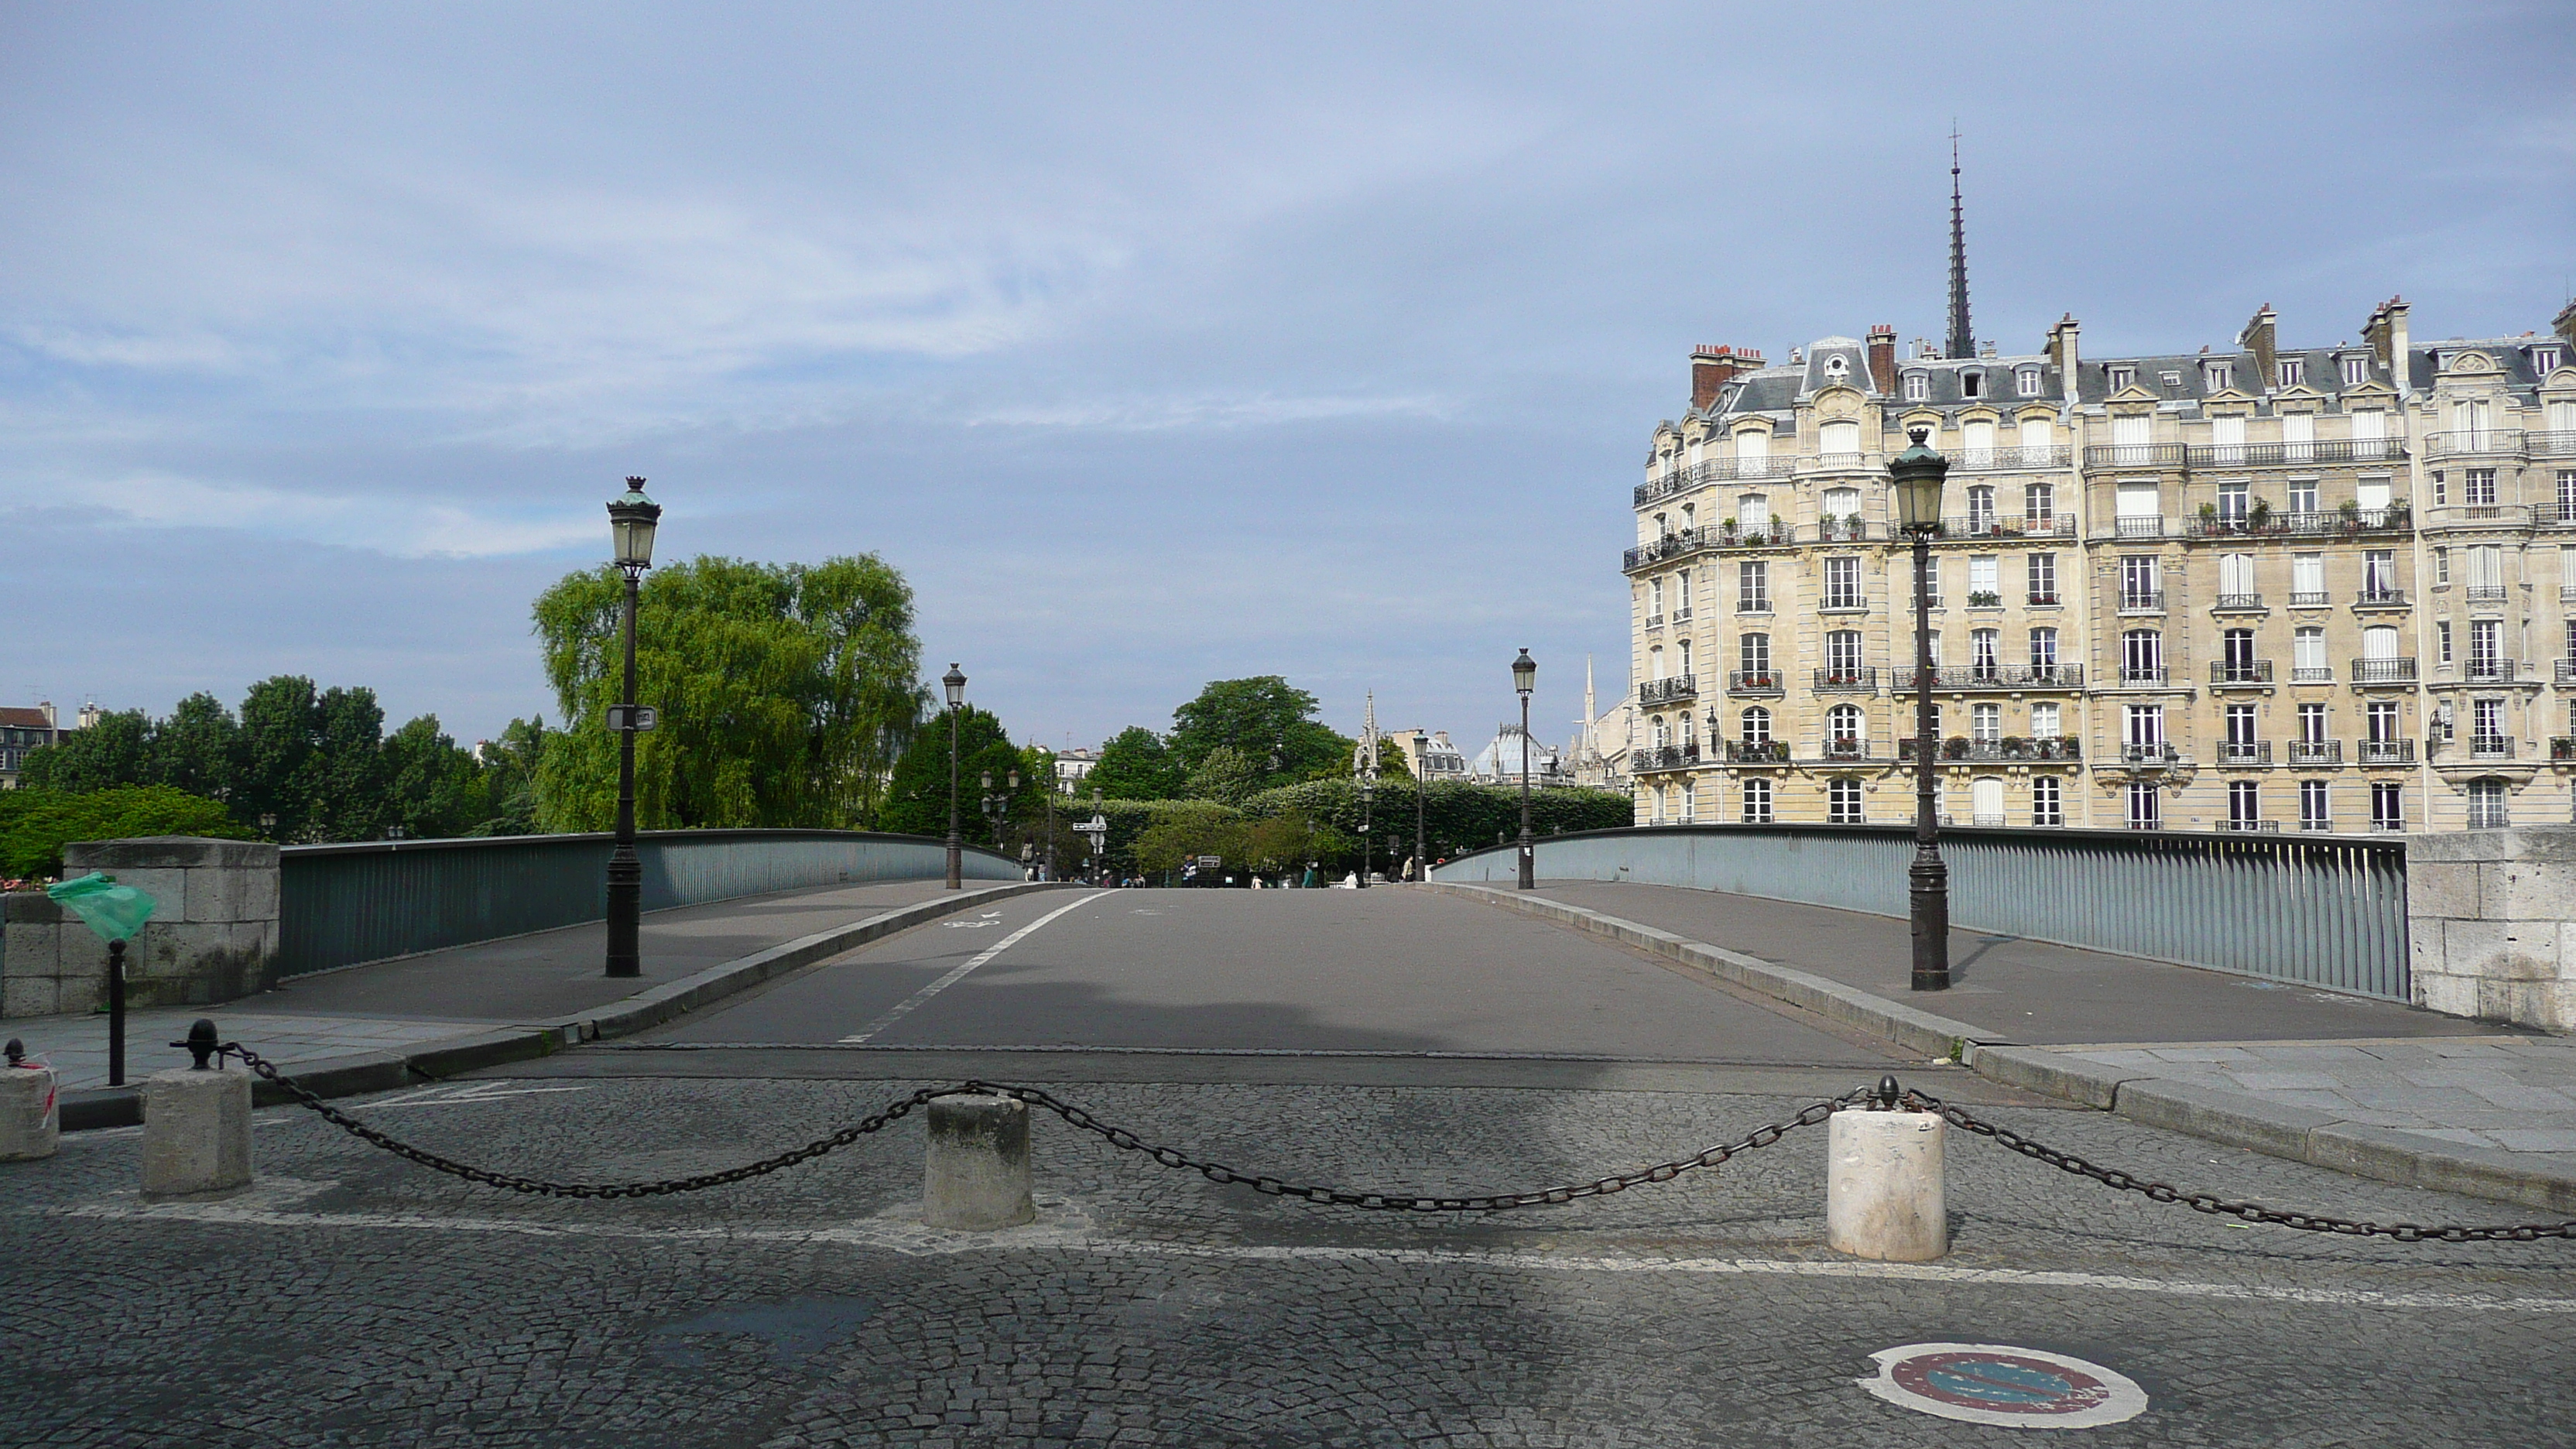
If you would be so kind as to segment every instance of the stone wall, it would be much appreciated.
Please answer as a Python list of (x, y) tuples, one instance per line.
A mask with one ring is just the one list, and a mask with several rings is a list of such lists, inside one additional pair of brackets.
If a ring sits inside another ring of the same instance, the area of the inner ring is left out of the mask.
[(2566, 1033), (2576, 1030), (2576, 827), (2551, 827), (2409, 835), (2407, 842), (2407, 898), (2414, 1001), (2429, 1009)]
[[(155, 916), (127, 948), (128, 1003), (134, 1007), (213, 1003), (252, 994), (273, 985), (278, 939), (278, 848), (270, 844), (185, 837), (159, 837), (68, 845), (64, 851), (66, 878), (96, 870), (156, 898)], [(84, 1012), (102, 1009), (106, 998), (107, 945), (73, 914), (39, 892), (0, 895), (0, 1017)]]

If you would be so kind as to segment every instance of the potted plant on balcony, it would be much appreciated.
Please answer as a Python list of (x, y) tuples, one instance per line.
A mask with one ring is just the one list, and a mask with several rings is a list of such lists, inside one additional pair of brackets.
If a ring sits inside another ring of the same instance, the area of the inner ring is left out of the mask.
[(2018, 760), (2026, 757), (2028, 742), (2018, 735), (2004, 735), (1998, 742), (2003, 758), (2010, 760)]
[(2262, 530), (2267, 526), (2272, 516), (2272, 509), (2267, 499), (2258, 497), (2253, 499), (2248, 510), (2247, 521), (2251, 529)]
[(2002, 602), (2000, 593), (1995, 591), (1971, 591), (1968, 596), (1969, 607), (2000, 607)]
[(1737, 527), (1737, 521), (1732, 515), (1722, 519), (1720, 526), (1722, 533), (1730, 538), (1735, 534)]
[(2218, 510), (2214, 502), (2203, 502), (2197, 507), (2196, 514), (2201, 530), (2204, 534), (2218, 532)]
[(1942, 758), (1952, 760), (1963, 760), (1968, 758), (1971, 746), (1968, 738), (1954, 736), (1944, 740), (1942, 747)]
[(1865, 524), (1864, 515), (1858, 512), (1854, 512), (1846, 517), (1845, 522), (1849, 537), (1855, 540), (1861, 539), (1864, 535)]

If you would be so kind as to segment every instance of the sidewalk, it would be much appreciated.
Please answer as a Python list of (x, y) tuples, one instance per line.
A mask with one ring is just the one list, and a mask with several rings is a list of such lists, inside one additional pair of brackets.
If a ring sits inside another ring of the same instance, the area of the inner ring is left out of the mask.
[[(446, 1071), (542, 1054), (578, 1037), (620, 1035), (666, 1019), (729, 992), (953, 910), (1029, 888), (978, 882), (957, 893), (932, 879), (858, 884), (757, 896), (657, 912), (643, 918), (641, 977), (612, 980), (603, 971), (605, 926), (590, 923), (287, 979), (275, 990), (221, 1005), (133, 1011), (127, 1021), (127, 1082), (189, 1063), (188, 1052), (173, 1046), (201, 1016), (280, 1067), (353, 1066), (342, 1075), (367, 1080), (424, 1069)], [(95, 1014), (0, 1019), (0, 1038), (20, 1038), (29, 1054), (48, 1057), (68, 1091), (106, 1087), (107, 1017)]]
[(1583, 881), (1541, 881), (1536, 893), (1434, 884), (1602, 935), (1943, 1055), (1957, 1055), (1983, 1076), (2250, 1149), (2388, 1180), (2576, 1212), (2576, 1042), (2364, 998), (2045, 943), (1958, 930), (1951, 938), (1954, 986), (1942, 994), (1910, 992), (1910, 934), (1905, 920), (1675, 887)]

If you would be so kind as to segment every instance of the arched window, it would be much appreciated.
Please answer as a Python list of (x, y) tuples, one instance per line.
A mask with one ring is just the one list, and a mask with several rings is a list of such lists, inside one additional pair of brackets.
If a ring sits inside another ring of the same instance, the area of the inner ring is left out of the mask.
[(1977, 776), (1971, 783), (1971, 799), (1972, 823), (1978, 826), (1997, 827), (2005, 825), (2005, 782), (2001, 776)]
[(1669, 742), (1669, 733), (1665, 717), (1659, 714), (1651, 717), (1649, 722), (1650, 738), (1653, 747), (1659, 750), (1667, 746)]
[(1827, 737), (1829, 750), (1837, 749), (1857, 755), (1865, 736), (1865, 720), (1862, 710), (1856, 705), (1840, 703), (1827, 712)]
[(1841, 421), (1821, 424), (1819, 452), (1828, 457), (1856, 457), (1860, 452), (1860, 431), (1858, 422)]
[(1769, 709), (1759, 706), (1745, 708), (1740, 717), (1741, 735), (1743, 742), (1749, 745), (1767, 744), (1771, 737), (1771, 715)]

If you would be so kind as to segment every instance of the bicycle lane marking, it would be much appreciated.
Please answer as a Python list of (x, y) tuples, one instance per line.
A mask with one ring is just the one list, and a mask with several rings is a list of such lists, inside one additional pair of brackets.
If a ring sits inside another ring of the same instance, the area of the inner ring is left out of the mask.
[(1059, 908), (1022, 927), (922, 988), (871, 1022), (858, 1032), (840, 1039), (840, 1044), (863, 1044), (965, 977), (1059, 917), (1105, 897), (1107, 893), (1103, 892), (1082, 898)]

